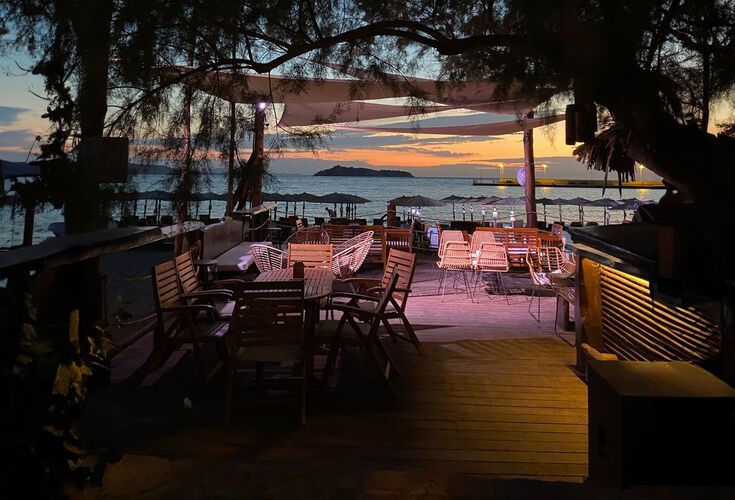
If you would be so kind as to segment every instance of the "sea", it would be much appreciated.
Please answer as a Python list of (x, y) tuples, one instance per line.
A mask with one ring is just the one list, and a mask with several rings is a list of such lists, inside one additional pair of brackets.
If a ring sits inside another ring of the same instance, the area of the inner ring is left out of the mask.
[[(424, 177), (402, 178), (374, 177), (328, 177), (281, 173), (274, 175), (274, 181), (263, 190), (274, 193), (308, 193), (320, 195), (336, 192), (358, 195), (371, 201), (357, 206), (356, 217), (368, 219), (379, 218), (385, 214), (388, 201), (399, 196), (421, 195), (436, 199), (454, 195), (465, 197), (523, 197), (523, 187), (474, 186), (470, 177)], [(398, 215), (405, 218), (415, 216), (428, 221), (483, 220), (483, 207), (476, 205), (449, 204), (442, 206), (421, 208), (419, 213), (411, 214), (398, 207)], [(0, 248), (18, 245), (22, 242), (24, 215), (10, 206), (1, 206), (0, 211)], [(64, 221), (62, 211), (47, 207), (36, 212), (34, 228), (34, 244), (55, 236), (48, 228), (51, 223)], [(537, 198), (586, 198), (591, 200), (604, 197), (599, 188), (545, 188), (537, 188)], [(663, 195), (664, 190), (624, 189), (621, 196), (616, 188), (607, 188), (604, 198), (635, 198), (656, 201)], [(131, 179), (130, 185), (139, 191), (166, 189), (167, 180), (165, 175), (135, 175)], [(327, 217), (327, 205), (311, 203), (297, 203), (296, 213), (311, 218), (315, 216)], [(501, 206), (496, 208), (498, 220), (508, 222), (512, 216), (518, 219), (525, 219), (524, 207)], [(226, 177), (218, 172), (209, 176), (209, 186), (203, 190), (223, 194), (226, 190)], [(545, 215), (543, 205), (538, 205), (539, 220), (560, 221), (559, 206), (547, 206)], [(584, 221), (603, 222), (604, 208), (584, 207)], [(561, 219), (567, 222), (581, 220), (578, 206), (562, 206)], [(225, 202), (212, 201), (211, 217), (220, 217), (225, 211)], [(191, 208), (193, 214), (209, 214), (209, 202), (205, 201)], [(610, 211), (610, 224), (623, 222), (623, 211)], [(161, 214), (172, 214), (171, 203), (163, 200)], [(492, 207), (485, 207), (484, 220), (492, 220)], [(278, 216), (285, 215), (286, 204), (282, 202), (278, 204)], [(142, 217), (144, 208), (143, 202), (138, 202), (136, 214)], [(110, 214), (113, 222), (120, 219), (119, 209)], [(294, 212), (294, 204), (289, 203), (289, 215)], [(151, 214), (150, 202), (146, 213)]]

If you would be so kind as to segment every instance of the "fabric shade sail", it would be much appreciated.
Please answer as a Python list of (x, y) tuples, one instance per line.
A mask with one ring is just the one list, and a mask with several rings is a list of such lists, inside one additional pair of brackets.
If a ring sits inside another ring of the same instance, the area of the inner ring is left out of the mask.
[[(186, 79), (187, 84), (201, 91), (229, 101), (251, 104), (262, 98), (277, 103), (330, 103), (357, 100), (368, 100), (407, 97), (419, 97), (427, 101), (455, 105), (484, 105), (498, 101), (498, 86), (491, 82), (483, 81), (470, 81), (459, 83), (413, 78), (390, 79), (386, 81), (346, 79), (297, 79), (275, 76), (236, 73), (231, 71), (219, 70), (190, 75)], [(173, 67), (168, 70), (175, 77), (183, 76), (191, 68), (181, 67)], [(507, 100), (529, 98), (512, 89), (505, 93)]]
[(355, 130), (375, 132), (382, 132), (418, 134), (453, 135), (476, 136), (487, 136), (508, 134), (531, 129), (560, 121), (565, 119), (565, 115), (559, 114), (546, 117), (481, 124), (467, 125), (459, 125), (436, 127), (423, 127), (416, 129), (402, 128), (380, 127), (350, 126), (336, 126), (335, 128), (350, 130)]
[(409, 116), (418, 117), (433, 113), (458, 109), (463, 109), (502, 114), (524, 115), (535, 105), (531, 100), (518, 99), (463, 106), (459, 105), (429, 105), (413, 108), (407, 105), (397, 105), (361, 102), (357, 101), (312, 103), (286, 103), (278, 125), (287, 126), (306, 126), (320, 124), (344, 123)]

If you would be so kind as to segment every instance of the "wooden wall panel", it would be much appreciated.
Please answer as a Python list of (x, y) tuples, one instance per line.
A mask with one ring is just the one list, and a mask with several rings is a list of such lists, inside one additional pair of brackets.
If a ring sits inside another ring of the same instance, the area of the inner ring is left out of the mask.
[(606, 266), (600, 266), (599, 278), (600, 282), (602, 347), (604, 351), (616, 354), (622, 359), (631, 360), (663, 361), (674, 360), (701, 361), (718, 357), (721, 341), (721, 331), (719, 325), (712, 323), (700, 312), (693, 308), (674, 307), (652, 299), (647, 281), (621, 272)]

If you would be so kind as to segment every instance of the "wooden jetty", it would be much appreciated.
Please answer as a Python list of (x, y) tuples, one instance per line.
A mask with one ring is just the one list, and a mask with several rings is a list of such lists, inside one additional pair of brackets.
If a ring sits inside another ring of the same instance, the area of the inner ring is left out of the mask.
[[(536, 187), (580, 188), (601, 188), (605, 187), (605, 181), (596, 179), (567, 179), (535, 178)], [(478, 186), (499, 186), (518, 187), (520, 186), (516, 178), (504, 177), (499, 178), (477, 178), (473, 179), (473, 185)], [(636, 180), (632, 181), (624, 181), (620, 184), (623, 189), (665, 189), (664, 185), (661, 181), (649, 180)], [(613, 181), (608, 181), (607, 187), (612, 188), (617, 188), (618, 184)]]

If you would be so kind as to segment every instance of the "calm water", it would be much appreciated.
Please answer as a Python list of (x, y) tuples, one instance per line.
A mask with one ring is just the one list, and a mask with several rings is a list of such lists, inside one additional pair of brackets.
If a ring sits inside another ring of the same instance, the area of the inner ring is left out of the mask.
[[(432, 178), (428, 177), (404, 178), (318, 177), (294, 174), (277, 174), (277, 183), (266, 188), (267, 192), (290, 193), (300, 193), (305, 191), (317, 195), (324, 195), (335, 191), (359, 195), (372, 201), (357, 207), (357, 216), (368, 220), (381, 217), (385, 212), (388, 200), (403, 195), (422, 195), (437, 199), (452, 195), (472, 197), (485, 196), (523, 196), (523, 188), (516, 187), (473, 186), (471, 178)], [(11, 207), (1, 207), (0, 212), (0, 246), (18, 245), (22, 241), (23, 223), (22, 214), (13, 216)], [(537, 188), (537, 197), (560, 198), (581, 197), (594, 200), (602, 197), (601, 189)], [(52, 209), (36, 213), (34, 239), (34, 244), (54, 235), (47, 230), (49, 223), (63, 221), (63, 214), (59, 211)], [(164, 176), (150, 175), (142, 175), (133, 177), (133, 183), (139, 191), (164, 189)], [(422, 218), (430, 220), (452, 220), (452, 204), (440, 207), (429, 207), (422, 209)], [(635, 197), (657, 201), (664, 194), (662, 190), (629, 190), (623, 190), (623, 198)], [(497, 207), (499, 220), (508, 221), (512, 209), (518, 218), (524, 218), (524, 207)], [(328, 215), (324, 205), (306, 203), (304, 214), (308, 217)], [(586, 207), (584, 211), (585, 220), (603, 221), (603, 208)], [(221, 193), (225, 191), (226, 181), (224, 176), (213, 174), (211, 191)], [(481, 207), (465, 205), (465, 219), (482, 220)], [(579, 220), (579, 215), (577, 206), (564, 206), (562, 215), (565, 221)], [(225, 202), (213, 201), (212, 206), (212, 216), (219, 216), (224, 212)], [(546, 218), (550, 221), (559, 219), (559, 208), (548, 206)], [(611, 211), (611, 223), (619, 223), (623, 217), (623, 212)], [(169, 202), (162, 202), (162, 214), (172, 213)], [(618, 192), (614, 189), (608, 189), (605, 196), (618, 199)], [(199, 213), (208, 213), (209, 202), (203, 202), (199, 208)], [(455, 205), (456, 219), (462, 219), (462, 205)], [(486, 220), (492, 219), (492, 208), (486, 207)], [(143, 203), (138, 202), (137, 215), (143, 215)], [(278, 213), (283, 216), (285, 204), (279, 203)], [(539, 218), (543, 221), (543, 207), (539, 205)], [(301, 214), (302, 206), (299, 202), (297, 213)], [(293, 202), (289, 206), (289, 213), (293, 212)], [(113, 218), (119, 218), (119, 212)]]

